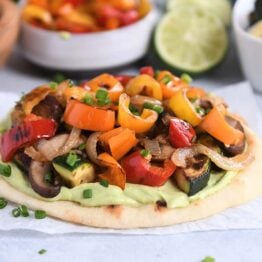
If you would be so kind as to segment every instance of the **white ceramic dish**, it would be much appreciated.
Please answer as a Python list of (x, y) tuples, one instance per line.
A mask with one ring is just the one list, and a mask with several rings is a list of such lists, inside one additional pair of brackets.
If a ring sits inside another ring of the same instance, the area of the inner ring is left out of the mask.
[(136, 61), (145, 55), (148, 49), (152, 33), (158, 17), (157, 10), (152, 10), (146, 17), (132, 25), (111, 31), (78, 35), (72, 33), (70, 38), (66, 40), (61, 37), (61, 33), (36, 28), (26, 23), (22, 24), (21, 44), (25, 57), (34, 63), (47, 68), (73, 71), (86, 70), (97, 70), (120, 66)]
[(262, 92), (262, 39), (253, 36), (246, 31), (249, 27), (249, 21), (248, 17), (250, 12), (254, 10), (254, 6), (255, 0), (238, 0), (235, 5), (233, 12), (233, 26), (240, 59), (243, 71), (246, 77), (251, 83), (255, 90)]

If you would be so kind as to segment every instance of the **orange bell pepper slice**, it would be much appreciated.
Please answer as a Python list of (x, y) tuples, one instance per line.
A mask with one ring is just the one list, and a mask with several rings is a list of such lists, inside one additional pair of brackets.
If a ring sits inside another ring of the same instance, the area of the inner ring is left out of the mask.
[(76, 10), (72, 10), (71, 12), (63, 16), (64, 19), (70, 22), (85, 26), (89, 28), (91, 28), (95, 27), (95, 22), (94, 18), (90, 15), (86, 13), (82, 13)]
[(191, 124), (192, 126), (196, 126), (201, 122), (202, 118), (196, 111), (194, 107), (191, 103), (187, 97), (187, 90), (185, 89), (181, 89), (174, 94), (169, 101), (168, 105), (175, 114), (175, 115)]
[(115, 115), (114, 111), (108, 110), (99, 109), (82, 103), (76, 100), (71, 100), (67, 103), (64, 115), (64, 119), (65, 123), (77, 128), (85, 130), (96, 131), (107, 131), (113, 129), (115, 124)]
[(47, 25), (51, 24), (53, 20), (51, 15), (49, 11), (48, 11), (42, 7), (34, 4), (27, 4), (23, 10), (22, 16), (25, 21), (30, 22), (36, 19)]
[(200, 98), (206, 95), (206, 93), (204, 89), (197, 87), (190, 87), (187, 92), (187, 97), (190, 99)]
[(142, 116), (137, 116), (131, 113), (129, 109), (130, 101), (130, 97), (126, 94), (122, 94), (119, 99), (119, 103), (118, 120), (119, 125), (123, 127), (128, 128), (135, 131), (137, 133), (143, 133), (149, 131), (158, 119), (158, 115), (155, 111), (148, 109), (144, 109), (141, 115)]
[(112, 17), (108, 18), (105, 22), (105, 28), (109, 30), (113, 30), (119, 28), (121, 25), (120, 20), (118, 18), (114, 17)]
[(163, 97), (164, 99), (168, 99), (172, 97), (175, 93), (181, 89), (189, 87), (188, 86), (188, 84), (178, 77), (177, 77), (170, 72), (168, 71), (160, 71), (157, 76), (157, 80), (160, 84), (162, 89)]
[(131, 79), (128, 83), (126, 87), (126, 93), (130, 96), (138, 95), (139, 94), (144, 94), (148, 96), (153, 97), (159, 100), (162, 100), (163, 98), (162, 90), (160, 84), (152, 77), (146, 74), (142, 74), (140, 75), (135, 77)]
[(28, 4), (32, 4), (37, 5), (46, 9), (48, 8), (48, 3), (49, 5), (48, 0), (29, 0), (28, 3)]
[(227, 145), (233, 145), (237, 144), (241, 141), (243, 140), (244, 136), (243, 132), (234, 128), (227, 123), (224, 116), (224, 112), (218, 107), (214, 107), (204, 118), (200, 125), (198, 126), (215, 138), (220, 141)]
[(124, 190), (125, 189), (126, 179), (126, 175), (124, 170), (118, 162), (111, 156), (107, 153), (103, 153), (98, 156), (98, 159), (102, 165), (108, 168), (108, 170), (104, 173), (99, 175), (99, 178), (102, 179), (107, 180), (109, 184), (117, 186)]
[(86, 86), (90, 87), (91, 91), (95, 92), (100, 88), (104, 88), (108, 89), (108, 95), (111, 101), (113, 102), (117, 102), (119, 98), (120, 95), (124, 92), (124, 88), (120, 82), (113, 76), (109, 74), (103, 74), (85, 83), (85, 87)]
[(135, 132), (127, 128), (124, 128), (121, 127), (114, 129), (103, 134), (98, 137), (99, 141), (103, 143), (109, 150), (112, 156), (117, 160), (121, 159), (125, 154), (129, 152), (131, 148), (132, 148), (137, 144), (138, 140), (136, 139)]

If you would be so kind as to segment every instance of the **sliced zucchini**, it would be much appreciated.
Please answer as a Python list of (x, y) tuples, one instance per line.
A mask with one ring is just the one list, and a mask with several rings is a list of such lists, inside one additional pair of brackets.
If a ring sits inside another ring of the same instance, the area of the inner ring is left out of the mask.
[(206, 187), (210, 177), (211, 167), (211, 162), (209, 158), (203, 155), (199, 154), (188, 160), (188, 164), (189, 163), (187, 168), (177, 168), (177, 169), (174, 176), (175, 178), (176, 183), (179, 188), (190, 196), (191, 196), (197, 193), (205, 187)]
[(57, 173), (59, 173), (64, 180), (67, 185), (71, 187), (74, 187), (83, 183), (88, 183), (94, 181), (95, 177), (95, 172), (94, 168), (92, 164), (85, 161), (79, 156), (78, 157), (78, 161), (76, 161), (73, 165), (69, 165), (67, 160), (68, 158), (68, 154), (65, 155), (61, 156), (60, 156), (54, 159), (52, 164)]

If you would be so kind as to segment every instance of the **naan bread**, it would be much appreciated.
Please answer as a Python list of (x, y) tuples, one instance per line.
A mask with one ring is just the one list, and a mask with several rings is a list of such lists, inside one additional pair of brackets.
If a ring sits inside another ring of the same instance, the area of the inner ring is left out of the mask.
[(95, 227), (123, 229), (126, 228), (134, 228), (151, 227), (166, 226), (202, 219), (220, 212), (226, 209), (240, 205), (256, 198), (262, 194), (262, 140), (250, 129), (246, 128), (246, 132), (247, 140), (255, 157), (254, 162), (243, 171), (238, 174), (229, 185), (220, 191), (204, 199), (191, 203), (188, 207), (182, 208), (169, 209), (156, 205), (149, 205), (138, 208), (123, 206), (110, 206), (93, 208), (83, 207), (75, 203), (66, 201), (51, 202), (47, 202), (33, 198), (25, 194), (18, 191), (7, 183), (3, 178), (0, 178), (0, 195), (13, 202), (25, 205), (32, 209), (40, 209), (46, 211), (48, 215), (62, 220), (78, 224)]

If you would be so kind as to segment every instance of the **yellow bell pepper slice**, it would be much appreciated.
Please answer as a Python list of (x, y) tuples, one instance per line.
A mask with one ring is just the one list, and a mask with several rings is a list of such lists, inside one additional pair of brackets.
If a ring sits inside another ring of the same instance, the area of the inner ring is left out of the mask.
[(120, 82), (113, 76), (109, 74), (101, 74), (101, 75), (89, 81), (84, 85), (88, 87), (89, 87), (91, 91), (95, 92), (100, 88), (104, 88), (108, 89), (108, 95), (112, 102), (117, 102), (119, 98), (120, 95), (124, 92), (124, 88)]
[(171, 109), (175, 114), (175, 115), (191, 124), (192, 126), (196, 126), (201, 122), (202, 118), (196, 111), (194, 107), (191, 103), (187, 97), (187, 91), (186, 89), (182, 89), (177, 92), (173, 95), (169, 101), (169, 106)]
[(44, 23), (45, 24), (51, 24), (52, 22), (52, 17), (50, 13), (48, 11), (41, 7), (33, 4), (29, 4), (28, 6), (27, 4), (23, 10), (23, 12), (22, 16), (25, 21), (29, 22), (33, 20), (33, 19), (37, 19)]
[(136, 77), (135, 77), (129, 81), (126, 87), (126, 93), (130, 96), (132, 96), (140, 94), (144, 94), (148, 96), (153, 97), (159, 100), (162, 100), (163, 98), (162, 90), (160, 85), (155, 79), (148, 75), (144, 74), (143, 74)]
[(126, 94), (125, 93), (120, 96), (119, 100), (118, 121), (118, 122), (122, 127), (127, 128), (136, 132), (137, 133), (143, 133), (149, 131), (158, 119), (158, 115), (155, 111), (147, 109), (144, 109), (141, 115), (142, 116), (137, 116), (131, 113), (129, 109), (130, 101), (130, 97)]
[(94, 18), (87, 14), (78, 12), (79, 11), (74, 10), (63, 16), (63, 18), (70, 22), (75, 23), (86, 26), (91, 28), (95, 27), (95, 22)]
[(140, 0), (139, 3), (139, 4), (137, 9), (140, 17), (144, 17), (152, 10), (152, 6), (149, 0)]

